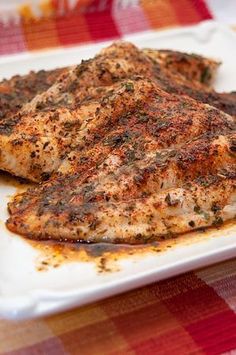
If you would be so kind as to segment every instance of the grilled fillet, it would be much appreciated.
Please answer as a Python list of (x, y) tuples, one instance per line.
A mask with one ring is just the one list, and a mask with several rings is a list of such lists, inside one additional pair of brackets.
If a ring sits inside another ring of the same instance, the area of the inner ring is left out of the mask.
[(16, 113), (26, 103), (30, 101), (38, 94), (43, 92), (53, 85), (57, 79), (64, 69), (56, 69), (54, 70), (48, 70), (50, 71), (41, 70), (37, 72), (32, 71), (27, 75), (23, 76), (17, 75), (8, 80), (4, 79), (0, 84), (0, 120), (7, 118), (12, 115)]
[[(24, 107), (24, 112), (40, 111), (52, 108), (65, 107), (72, 108), (86, 100), (93, 99), (99, 99), (115, 83), (126, 78), (130, 78), (135, 75), (139, 75), (154, 79), (162, 89), (170, 93), (175, 93), (179, 95), (187, 95), (201, 102), (207, 103), (220, 109), (234, 116), (236, 115), (236, 104), (235, 95), (217, 93), (206, 85), (196, 80), (189, 80), (193, 74), (187, 75), (187, 67), (181, 66), (183, 75), (176, 71), (177, 65), (173, 65), (171, 70), (154, 58), (153, 50), (151, 55), (145, 55), (151, 51), (147, 52), (140, 50), (130, 43), (126, 42), (117, 42), (102, 50), (95, 58), (84, 61), (79, 65), (68, 69), (49, 90), (35, 97), (29, 104)], [(216, 64), (212, 64), (209, 70), (210, 76), (213, 76)], [(196, 77), (204, 75), (200, 70)], [(192, 63), (193, 69), (196, 65), (195, 62)], [(195, 71), (191, 69), (189, 73)], [(210, 60), (206, 61), (210, 63)]]
[(114, 90), (101, 99), (93, 118), (85, 119), (77, 134), (75, 147), (62, 162), (58, 172), (48, 181), (17, 196), (9, 205), (10, 216), (6, 226), (12, 231), (34, 239), (47, 239), (95, 242), (128, 243), (143, 243), (202, 227), (220, 224), (224, 221), (235, 217), (236, 209), (235, 179), (236, 175), (235, 162), (236, 141), (235, 122), (232, 117), (208, 105), (204, 105), (189, 98), (169, 94), (159, 88), (156, 82), (147, 79), (138, 78), (119, 83)]
[[(231, 179), (227, 177), (227, 182), (222, 179), (214, 182), (209, 186), (203, 187), (193, 182), (189, 189), (181, 188), (170, 189), (162, 193), (154, 193), (149, 196), (134, 200), (111, 202), (99, 202), (85, 203), (80, 205), (76, 203), (76, 196), (71, 203), (67, 202), (67, 208), (65, 208), (64, 199), (59, 199), (61, 204), (52, 205), (49, 198), (39, 202), (38, 209), (33, 205), (19, 214), (15, 213), (7, 222), (7, 227), (12, 231), (33, 239), (42, 240), (54, 239), (59, 241), (124, 243), (131, 244), (146, 243), (175, 235), (199, 228), (204, 227), (221, 225), (226, 220), (234, 218), (236, 213), (235, 206), (236, 199), (235, 192), (235, 174)], [(215, 214), (214, 209), (219, 211)]]

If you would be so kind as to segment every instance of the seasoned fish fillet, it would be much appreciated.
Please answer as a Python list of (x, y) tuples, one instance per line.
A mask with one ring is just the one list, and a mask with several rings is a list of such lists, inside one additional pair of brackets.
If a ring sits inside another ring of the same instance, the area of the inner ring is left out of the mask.
[(37, 72), (32, 71), (27, 75), (21, 76), (17, 75), (8, 80), (4, 79), (0, 84), (0, 120), (7, 118), (21, 109), (24, 104), (30, 101), (38, 94), (43, 92), (53, 85), (60, 75), (65, 69), (46, 70), (41, 70)]
[(160, 89), (157, 82), (140, 78), (121, 82), (111, 92), (101, 99), (93, 117), (82, 119), (83, 123), (78, 131), (74, 148), (62, 161), (57, 173), (48, 181), (17, 196), (9, 205), (10, 217), (7, 222), (7, 227), (12, 231), (34, 239), (47, 239), (94, 242), (127, 243), (131, 244), (148, 242), (203, 227), (220, 224), (235, 217), (236, 209), (235, 179), (236, 175), (235, 155), (236, 147), (235, 121), (232, 117), (212, 107), (183, 96), (171, 95)]
[[(217, 93), (206, 85), (196, 80), (189, 80), (189, 78), (193, 79), (193, 69), (189, 70), (189, 77), (187, 74), (187, 68), (183, 66), (179, 66), (182, 75), (174, 69), (178, 67), (175, 63), (171, 66), (172, 70), (164, 64), (157, 60), (153, 51), (142, 51), (130, 43), (126, 42), (117, 42), (112, 45), (102, 50), (95, 58), (84, 61), (79, 65), (71, 68), (62, 75), (55, 84), (47, 91), (35, 97), (29, 104), (24, 107), (24, 112), (47, 110), (52, 107), (65, 107), (72, 108), (84, 101), (95, 98), (98, 99), (115, 83), (126, 78), (130, 78), (135, 75), (139, 75), (154, 79), (162, 89), (170, 93), (175, 93), (179, 95), (187, 95), (201, 102), (207, 103), (218, 108), (227, 113), (236, 116), (236, 104), (235, 95)], [(209, 68), (209, 76), (214, 76), (214, 71), (216, 66), (213, 62)], [(196, 77), (204, 75), (201, 69), (197, 72)], [(196, 59), (194, 63), (192, 59), (192, 68), (196, 67), (196, 61), (202, 62)], [(211, 63), (209, 59), (205, 62)], [(209, 82), (205, 78), (203, 81)]]

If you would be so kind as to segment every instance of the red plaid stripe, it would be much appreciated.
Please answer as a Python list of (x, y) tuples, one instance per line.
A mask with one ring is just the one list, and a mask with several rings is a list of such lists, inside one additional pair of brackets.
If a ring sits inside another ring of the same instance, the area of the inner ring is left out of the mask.
[[(59, 46), (71, 45), (110, 39), (118, 38), (126, 34), (169, 26), (185, 25), (195, 23), (212, 17), (204, 1), (200, 0), (167, 0), (123, 1), (107, 0), (79, 1), (72, 11), (69, 11), (69, 2), (64, 0), (64, 15), (61, 16), (59, 10), (55, 12), (55, 16), (48, 18), (43, 18), (31, 20), (27, 20), (22, 19), (19, 24), (11, 23), (3, 25), (0, 13), (0, 54), (4, 54)], [(58, 1), (51, 0), (52, 6), (58, 7)]]

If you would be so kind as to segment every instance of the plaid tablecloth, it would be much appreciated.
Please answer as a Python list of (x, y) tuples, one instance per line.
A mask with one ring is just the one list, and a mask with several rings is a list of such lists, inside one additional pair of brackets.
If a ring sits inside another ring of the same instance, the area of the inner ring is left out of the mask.
[(0, 1), (0, 54), (4, 54), (47, 48), (98, 41), (111, 38), (116, 39), (126, 34), (158, 28), (165, 26), (176, 26), (195, 23), (204, 20), (213, 18), (211, 12), (203, 0), (145, 0), (141, 1), (137, 0), (64, 0), (40, 0), (28, 1), (20, 0), (4, 1)]
[(16, 323), (5, 321), (0, 321), (0, 353), (21, 355), (32, 354), (58, 355), (65, 354), (79, 354), (84, 355), (99, 354), (182, 354), (220, 354), (225, 353), (236, 354), (236, 260), (231, 260), (220, 264), (173, 278), (121, 295), (107, 299), (101, 302), (64, 313), (38, 320)]
[[(61, 314), (37, 320), (16, 323), (0, 320), (0, 354), (45, 354), (49, 355), (72, 354), (226, 354), (236, 354), (236, 259), (173, 278), (84, 307)], [(232, 19), (232, 10), (236, 3), (232, 1), (202, 0), (159, 0), (153, 1), (119, 0), (115, 1), (109, 0), (92, 1), (86, 0), (37, 0), (31, 1), (13, 0), (11, 1), (0, 1), (0, 54), (7, 54), (44, 48), (69, 45), (120, 37), (124, 34), (158, 28), (196, 23), (202, 20), (222, 17), (222, 21), (228, 18), (222, 11), (228, 8), (229, 18)]]

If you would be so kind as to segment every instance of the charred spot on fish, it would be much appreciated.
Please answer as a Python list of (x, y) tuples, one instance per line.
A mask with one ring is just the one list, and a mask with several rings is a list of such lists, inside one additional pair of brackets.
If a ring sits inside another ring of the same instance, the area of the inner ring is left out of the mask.
[(232, 153), (236, 153), (236, 140), (231, 140), (229, 148)]
[(51, 174), (46, 172), (43, 172), (41, 175), (41, 180), (44, 181), (48, 180), (49, 179)]
[(221, 208), (218, 204), (214, 202), (211, 207), (211, 210), (214, 214), (221, 210)]
[(87, 70), (88, 66), (88, 64), (92, 62), (92, 60), (90, 59), (88, 60), (83, 60), (82, 59), (81, 64), (79, 64), (76, 68), (76, 74), (78, 78)]
[(192, 221), (188, 221), (190, 222), (188, 223), (191, 228), (194, 228), (195, 226), (195, 222), (191, 220)]
[(115, 148), (113, 147), (117, 147), (130, 140), (132, 136), (133, 135), (129, 132), (127, 131), (122, 134), (114, 136), (113, 136), (106, 138), (103, 144)]
[(45, 148), (51, 143), (48, 141), (44, 143), (43, 148), (43, 149), (47, 149)]
[(36, 152), (34, 151), (32, 151), (30, 155), (31, 158), (35, 158), (36, 156)]

